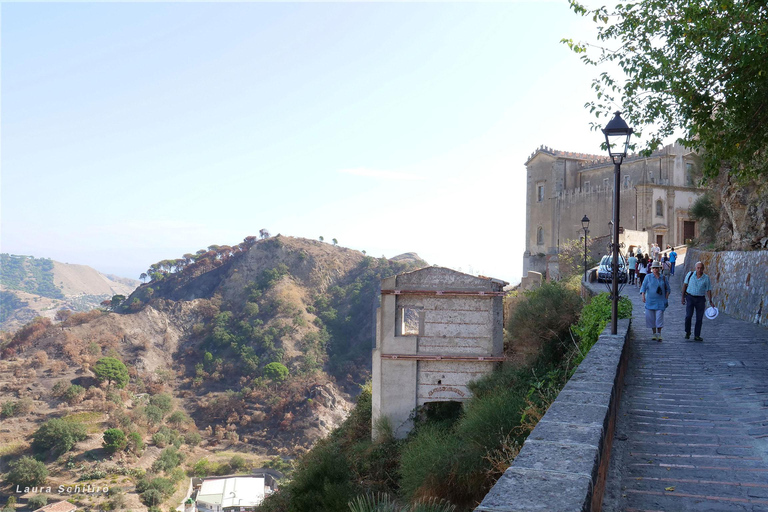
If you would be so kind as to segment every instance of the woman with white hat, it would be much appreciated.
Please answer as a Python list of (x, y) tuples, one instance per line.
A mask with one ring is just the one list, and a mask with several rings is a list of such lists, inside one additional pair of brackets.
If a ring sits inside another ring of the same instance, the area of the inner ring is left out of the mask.
[(671, 291), (671, 288), (666, 278), (660, 275), (662, 265), (659, 261), (654, 261), (651, 266), (652, 273), (645, 278), (641, 287), (640, 292), (642, 299), (646, 306), (645, 312), (646, 322), (646, 326), (652, 329), (653, 333), (652, 339), (661, 342), (662, 340), (661, 333), (664, 323), (664, 312), (668, 305), (668, 297)]

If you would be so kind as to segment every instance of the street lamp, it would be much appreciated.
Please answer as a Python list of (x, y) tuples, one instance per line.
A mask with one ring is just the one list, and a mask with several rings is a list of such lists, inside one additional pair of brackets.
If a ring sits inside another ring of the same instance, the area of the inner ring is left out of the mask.
[(587, 281), (587, 238), (588, 228), (590, 220), (585, 213), (581, 223), (582, 223), (582, 227), (584, 231), (584, 278), (585, 284)]
[(618, 305), (619, 298), (618, 293), (619, 245), (618, 241), (619, 229), (619, 215), (620, 199), (619, 195), (621, 164), (627, 155), (629, 141), (633, 131), (620, 116), (620, 111), (616, 111), (614, 117), (602, 131), (605, 136), (607, 149), (614, 164), (613, 218), (612, 257), (612, 307), (611, 334), (617, 334)]

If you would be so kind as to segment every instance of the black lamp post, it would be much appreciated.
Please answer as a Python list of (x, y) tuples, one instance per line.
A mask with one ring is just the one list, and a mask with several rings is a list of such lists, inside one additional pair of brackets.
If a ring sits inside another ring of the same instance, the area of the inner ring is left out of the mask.
[(633, 131), (620, 116), (620, 112), (616, 111), (614, 117), (602, 131), (605, 136), (607, 149), (614, 164), (613, 218), (612, 257), (612, 309), (611, 334), (617, 334), (618, 304), (619, 297), (618, 293), (619, 245), (618, 240), (619, 236), (619, 215), (620, 199), (619, 195), (621, 164), (627, 155), (629, 141)]
[(585, 213), (581, 223), (582, 223), (582, 227), (584, 231), (584, 278), (585, 284), (587, 281), (587, 238), (588, 228), (590, 220)]

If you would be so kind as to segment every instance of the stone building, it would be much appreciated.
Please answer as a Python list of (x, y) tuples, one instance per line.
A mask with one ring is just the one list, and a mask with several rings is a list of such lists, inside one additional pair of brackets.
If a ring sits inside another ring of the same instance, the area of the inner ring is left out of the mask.
[(432, 402), (462, 402), (472, 396), (467, 384), (492, 371), (496, 363), (503, 360), (503, 287), (509, 283), (500, 280), (473, 276), (442, 267), (427, 267), (384, 279), (381, 284), (381, 305), (377, 311), (376, 344), (373, 352), (372, 391), (372, 416), (374, 436), (379, 419), (384, 417), (388, 419), (397, 438), (405, 437), (412, 427), (412, 414), (419, 407)]
[[(542, 146), (533, 153), (526, 162), (527, 178), (526, 213), (526, 240), (523, 275), (530, 271), (540, 272), (550, 278), (557, 278), (557, 257), (561, 243), (570, 240), (583, 240), (582, 218), (586, 214), (590, 220), (588, 236), (593, 239), (604, 237), (608, 242), (612, 233), (614, 174), (614, 166), (609, 157), (560, 151)], [(621, 167), (620, 198), (620, 229), (642, 233), (642, 242), (635, 236), (624, 250), (635, 249), (638, 244), (646, 251), (650, 243), (658, 243), (661, 247), (681, 245), (699, 235), (699, 224), (689, 216), (689, 208), (704, 191), (696, 186), (701, 176), (701, 162), (698, 155), (679, 144), (667, 146), (648, 157), (632, 155), (625, 159)]]

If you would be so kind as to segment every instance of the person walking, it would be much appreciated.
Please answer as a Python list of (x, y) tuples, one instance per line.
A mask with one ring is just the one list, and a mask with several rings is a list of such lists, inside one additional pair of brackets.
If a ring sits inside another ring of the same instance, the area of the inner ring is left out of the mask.
[(668, 305), (668, 299), (671, 289), (668, 280), (660, 274), (662, 264), (655, 260), (651, 265), (652, 273), (645, 278), (641, 287), (640, 292), (645, 308), (646, 327), (651, 328), (653, 332), (652, 339), (661, 342), (662, 340), (661, 332), (664, 325), (664, 312)]
[(669, 257), (665, 254), (664, 253), (662, 260), (662, 275), (667, 278), (670, 276), (670, 271), (671, 267)]
[(673, 276), (675, 275), (675, 267), (677, 256), (677, 254), (673, 247), (670, 253), (669, 252), (670, 270), (670, 275)]
[(632, 252), (629, 253), (628, 264), (629, 273), (628, 280), (630, 285), (635, 285), (635, 272), (637, 264), (637, 259)]
[(694, 330), (694, 340), (699, 342), (703, 341), (701, 334), (702, 323), (706, 304), (706, 299), (708, 298), (710, 306), (714, 307), (710, 277), (704, 273), (704, 265), (700, 260), (694, 265), (695, 271), (691, 271), (686, 275), (682, 289), (682, 304), (686, 306), (685, 327), (685, 340), (690, 339), (692, 317), (695, 309), (696, 315), (696, 320)]
[(639, 283), (641, 287), (647, 274), (647, 266), (648, 262), (644, 255), (638, 263), (639, 266), (638, 271), (639, 279)]
[(661, 252), (660, 248), (658, 244), (653, 244), (652, 251), (652, 257), (653, 261), (660, 261), (660, 252)]

